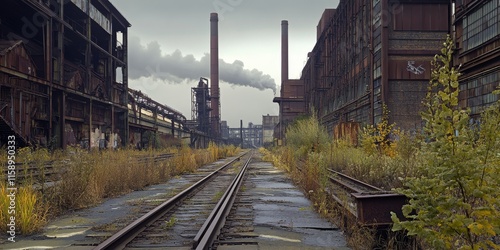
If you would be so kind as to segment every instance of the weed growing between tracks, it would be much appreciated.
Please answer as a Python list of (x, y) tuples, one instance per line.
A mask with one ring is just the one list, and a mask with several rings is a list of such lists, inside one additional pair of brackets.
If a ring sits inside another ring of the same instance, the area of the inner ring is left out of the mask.
[[(31, 162), (30, 165), (35, 166), (43, 172), (48, 161), (52, 162), (52, 169), (58, 176), (57, 181), (50, 186), (40, 183), (40, 178), (29, 177), (29, 173), (25, 173), (25, 178), (20, 182), (16, 196), (16, 228), (18, 232), (25, 235), (39, 231), (50, 218), (72, 210), (93, 206), (99, 203), (105, 198), (114, 197), (135, 190), (139, 190), (147, 186), (165, 181), (179, 174), (195, 171), (198, 167), (225, 157), (238, 154), (239, 149), (233, 146), (218, 147), (214, 144), (207, 150), (195, 150), (187, 147), (158, 150), (146, 150), (142, 151), (130, 150), (105, 150), (101, 151), (93, 150), (89, 151), (78, 148), (70, 148), (65, 151), (58, 151), (51, 153), (44, 149), (33, 150), (28, 148), (20, 149), (18, 153), (17, 162)], [(4, 182), (0, 182), (0, 230), (7, 231), (7, 225), (10, 219), (8, 212), (9, 202), (8, 192)], [(168, 160), (154, 162), (154, 157), (167, 153), (172, 153), (176, 155)], [(0, 156), (6, 159), (3, 151)], [(3, 171), (1, 175), (3, 179)]]
[(173, 217), (172, 217), (168, 220), (165, 221), (163, 227), (161, 227), (165, 230), (168, 230), (172, 228), (176, 223), (178, 221), (175, 217), (174, 215)]

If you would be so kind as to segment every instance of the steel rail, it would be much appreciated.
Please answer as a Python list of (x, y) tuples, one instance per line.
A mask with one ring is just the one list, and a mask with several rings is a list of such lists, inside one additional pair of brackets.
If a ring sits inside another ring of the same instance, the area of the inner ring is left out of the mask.
[(403, 217), (401, 208), (405, 204), (407, 200), (405, 196), (388, 191), (386, 191), (331, 169), (327, 169), (334, 175), (329, 177), (331, 182), (335, 185), (339, 186), (341, 190), (330, 190), (330, 196), (340, 204), (355, 217), (358, 223), (367, 226), (387, 226), (392, 224), (390, 212), (395, 212), (400, 218)]
[(349, 176), (334, 170), (330, 169), (327, 170), (332, 173), (333, 173), (333, 176), (329, 176), (330, 180), (335, 183), (340, 185), (346, 189), (350, 190), (353, 193), (378, 193), (383, 192), (383, 190), (379, 188), (369, 184), (353, 178)]
[(253, 150), (248, 159), (238, 174), (217, 204), (201, 228), (198, 232), (193, 241), (193, 249), (199, 250), (204, 249), (210, 249), (214, 242), (217, 237), (220, 230), (224, 225), (226, 218), (229, 213), (242, 182), (247, 169), (251, 160), (253, 154)]
[(127, 226), (104, 241), (94, 248), (94, 250), (114, 249), (124, 249), (129, 242), (131, 241), (146, 228), (176, 206), (176, 204), (185, 198), (196, 189), (206, 183), (215, 175), (235, 161), (240, 159), (243, 156), (248, 153), (248, 151), (241, 154), (234, 159), (224, 165), (189, 187), (150, 211)]

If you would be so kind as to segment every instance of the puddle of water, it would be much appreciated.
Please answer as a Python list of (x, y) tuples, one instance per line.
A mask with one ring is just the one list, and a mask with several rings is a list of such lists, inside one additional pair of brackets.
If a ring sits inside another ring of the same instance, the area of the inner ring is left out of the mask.
[(83, 217), (77, 216), (74, 216), (70, 217), (64, 218), (54, 222), (53, 224), (46, 227), (48, 230), (53, 229), (67, 229), (82, 228), (86, 228), (96, 220), (87, 218)]
[(31, 246), (28, 248), (23, 248), (25, 247), (19, 248), (12, 248), (9, 250), (24, 250), (28, 249), (32, 250), (43, 249), (53, 249), (58, 248), (60, 247), (48, 246)]
[(295, 189), (295, 187), (291, 184), (284, 183), (268, 182), (261, 182), (255, 181), (256, 187), (256, 188), (267, 189)]
[(309, 205), (310, 202), (304, 197), (299, 197), (279, 196), (268, 196), (266, 197), (260, 197), (259, 199), (265, 202), (269, 202), (286, 203), (292, 203), (296, 206), (298, 205), (296, 204), (303, 205), (301, 204)]
[(259, 235), (259, 237), (270, 239), (279, 240), (283, 241), (299, 243), (301, 242), (300, 240), (287, 238), (273, 235)]
[(67, 238), (78, 235), (82, 234), (82, 235), (90, 229), (91, 228), (87, 228), (87, 229), (75, 231), (69, 230), (63, 230), (66, 232), (57, 232), (59, 233), (53, 232), (47, 232), (46, 235), (48, 237), (53, 238), (51, 237), (60, 238)]

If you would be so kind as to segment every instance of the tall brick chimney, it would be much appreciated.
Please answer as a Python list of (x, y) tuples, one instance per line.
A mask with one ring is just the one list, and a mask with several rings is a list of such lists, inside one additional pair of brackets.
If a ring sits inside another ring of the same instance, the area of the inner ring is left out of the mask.
[(211, 13), (210, 16), (211, 29), (210, 30), (210, 75), (211, 103), (212, 113), (211, 118), (212, 134), (215, 138), (219, 138), (220, 132), (220, 117), (219, 108), (220, 104), (219, 81), (219, 68), (218, 45), (218, 13)]

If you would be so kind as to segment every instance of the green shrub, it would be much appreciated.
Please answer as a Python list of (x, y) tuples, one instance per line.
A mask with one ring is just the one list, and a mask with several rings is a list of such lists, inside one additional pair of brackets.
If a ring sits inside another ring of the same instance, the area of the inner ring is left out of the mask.
[(396, 189), (411, 200), (403, 208), (403, 214), (408, 220), (402, 221), (393, 214), (394, 230), (406, 230), (409, 235), (416, 235), (423, 240), (425, 248), (440, 249), (483, 249), (500, 248), (492, 239), (500, 234), (500, 174), (500, 102), (491, 107), (482, 115), (480, 128), (477, 132), (469, 126), (469, 110), (461, 110), (458, 106), (459, 83), (457, 70), (451, 67), (453, 43), (449, 36), (440, 55), (436, 55), (427, 97), (427, 110), (422, 113), (422, 117), (426, 121), (425, 132), (427, 143), (422, 146), (420, 156), (423, 160), (420, 169), (422, 176), (406, 178), (404, 182), (405, 188)]

